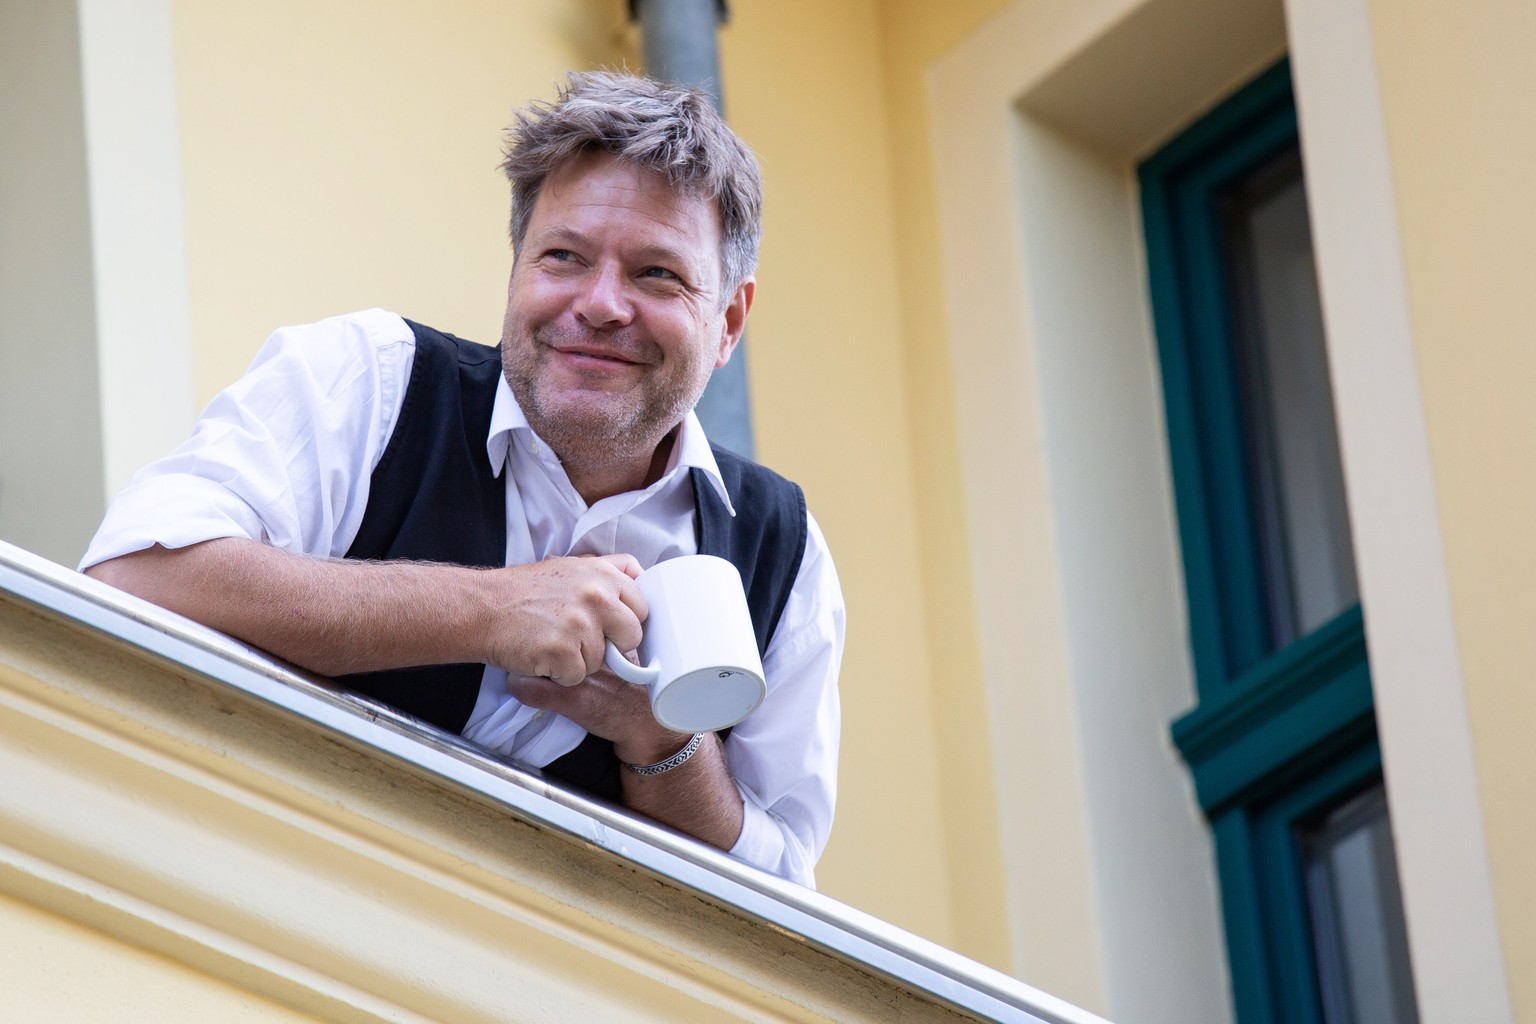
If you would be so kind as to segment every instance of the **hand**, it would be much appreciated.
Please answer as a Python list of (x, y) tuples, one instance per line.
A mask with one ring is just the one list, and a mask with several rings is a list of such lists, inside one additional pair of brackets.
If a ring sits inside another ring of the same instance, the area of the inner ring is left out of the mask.
[(495, 592), (486, 630), (488, 652), (485, 660), (507, 670), (510, 675), (542, 677), (572, 688), (601, 667), (609, 638), (622, 650), (637, 647), (642, 636), (641, 625), (649, 609), (635, 581), (642, 569), (634, 557), (622, 554), (593, 557), (566, 557), (490, 571), (501, 586)]
[(629, 683), (605, 669), (590, 675), (579, 686), (563, 686), (548, 678), (508, 674), (508, 691), (521, 703), (553, 712), (570, 719), (591, 733), (613, 742), (616, 756), (632, 764), (652, 764), (674, 754), (688, 742), (690, 735), (670, 731), (653, 717), (647, 687)]

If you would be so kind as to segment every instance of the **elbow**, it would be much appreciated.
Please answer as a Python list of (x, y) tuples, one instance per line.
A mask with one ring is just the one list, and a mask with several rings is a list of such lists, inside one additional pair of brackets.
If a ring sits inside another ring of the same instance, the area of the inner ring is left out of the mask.
[(83, 574), (120, 590), (130, 590), (132, 573), (125, 565), (127, 555), (95, 564), (83, 570)]
[(146, 600), (155, 601), (156, 583), (161, 574), (156, 571), (157, 554), (165, 554), (165, 548), (151, 548), (123, 555), (95, 564), (83, 570), (84, 574), (103, 583)]

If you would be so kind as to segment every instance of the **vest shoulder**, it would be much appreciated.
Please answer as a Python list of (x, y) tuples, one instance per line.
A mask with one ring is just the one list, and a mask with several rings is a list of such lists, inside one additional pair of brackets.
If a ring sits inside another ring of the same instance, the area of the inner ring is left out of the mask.
[(775, 471), (752, 460), (739, 455), (727, 449), (710, 444), (727, 491), (735, 493), (741, 490), (770, 491), (800, 493), (800, 486)]
[(429, 359), (433, 357), (455, 361), (464, 366), (500, 365), (500, 349), (462, 338), (410, 320), (405, 320), (415, 337), (418, 358), (425, 354)]

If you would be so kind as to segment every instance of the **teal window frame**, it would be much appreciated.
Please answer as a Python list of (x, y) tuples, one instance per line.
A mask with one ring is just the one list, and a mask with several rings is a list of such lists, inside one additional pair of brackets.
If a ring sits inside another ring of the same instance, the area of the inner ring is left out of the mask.
[(1198, 121), (1138, 167), (1154, 325), (1157, 338), (1187, 596), (1198, 705), (1172, 723), (1171, 737), (1187, 764), (1214, 837), (1236, 1014), (1241, 1024), (1323, 1024), (1324, 1019), (1297, 830), (1329, 807), (1380, 781), (1381, 773), (1362, 611), (1357, 603), (1300, 638), (1274, 649), (1243, 411), (1231, 293), (1215, 196), (1221, 187), (1298, 145), (1298, 126), (1287, 61), (1281, 61)]

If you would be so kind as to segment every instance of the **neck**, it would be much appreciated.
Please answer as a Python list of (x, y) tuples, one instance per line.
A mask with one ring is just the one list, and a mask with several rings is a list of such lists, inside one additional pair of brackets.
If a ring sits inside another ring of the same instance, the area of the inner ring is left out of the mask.
[(568, 477), (577, 491), (589, 507), (604, 498), (629, 491), (643, 489), (658, 480), (665, 473), (674, 445), (677, 432), (676, 427), (661, 439), (649, 456), (615, 462), (610, 455), (605, 458), (602, 453), (593, 453), (595, 457), (584, 458), (585, 453), (573, 453), (557, 452)]

